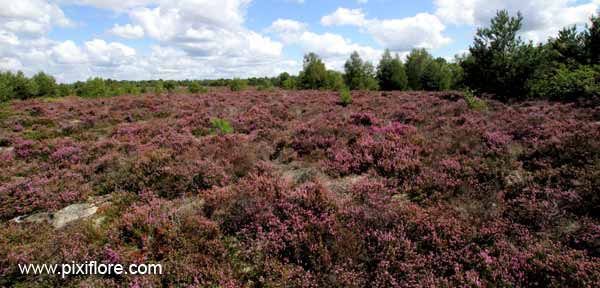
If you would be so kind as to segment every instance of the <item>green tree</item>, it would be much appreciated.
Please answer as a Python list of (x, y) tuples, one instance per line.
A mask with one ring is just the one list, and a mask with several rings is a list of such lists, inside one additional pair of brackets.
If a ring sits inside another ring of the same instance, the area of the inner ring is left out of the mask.
[(32, 77), (31, 81), (35, 82), (35, 85), (37, 85), (37, 95), (33, 95), (36, 97), (51, 97), (56, 96), (56, 82), (55, 78), (43, 72), (39, 72)]
[(74, 94), (74, 91), (72, 85), (61, 83), (62, 84), (58, 84), (56, 91), (57, 96), (59, 97), (63, 97), (70, 96)]
[(206, 88), (205, 88), (201, 85), (199, 81), (190, 81), (188, 84), (188, 91), (193, 94), (201, 93), (202, 92), (206, 91)]
[(346, 85), (352, 90), (377, 90), (377, 83), (375, 79), (375, 74), (373, 65), (369, 62), (364, 62), (356, 51), (351, 54), (350, 59), (348, 59), (344, 66), (345, 70), (345, 76), (344, 74)]
[(327, 73), (326, 84), (326, 88), (330, 90), (338, 90), (344, 87), (345, 87), (343, 74), (339, 72), (332, 70), (328, 70)]
[(96, 98), (97, 97), (104, 97), (108, 96), (110, 92), (105, 80), (97, 77), (98, 78), (90, 78), (83, 84), (77, 94), (82, 97)]
[(422, 77), (424, 72), (426, 68), (432, 60), (432, 56), (428, 53), (426, 49), (413, 49), (407, 57), (406, 65), (406, 70), (408, 85), (411, 90), (422, 90)]
[(586, 42), (591, 64), (600, 64), (600, 15), (591, 17), (592, 25), (588, 28), (587, 35), (587, 40)]
[(290, 90), (298, 88), (297, 87), (297, 77), (292, 76), (282, 81), (281, 86), (284, 89)]
[(285, 88), (283, 86), (283, 83), (291, 77), (289, 73), (285, 72), (281, 72), (275, 79), (275, 85), (281, 88)]
[(174, 91), (177, 87), (177, 82), (173, 80), (168, 80), (164, 82), (164, 88), (170, 93)]
[(496, 16), (491, 21), (490, 27), (478, 28), (473, 45), (469, 48), (470, 54), (461, 64), (463, 68), (466, 85), (478, 92), (494, 94), (500, 100), (523, 99), (529, 95), (529, 84), (545, 57), (541, 46), (530, 43), (525, 44), (517, 35), (522, 24), (523, 18), (520, 13), (515, 17), (511, 17), (506, 10), (497, 12)]
[(438, 58), (433, 61), (429, 61), (423, 72), (421, 79), (421, 85), (424, 90), (433, 91), (440, 91), (449, 90), (451, 85), (452, 77), (452, 73), (446, 60), (442, 58)]
[(156, 81), (155, 82), (153, 86), (153, 90), (155, 94), (159, 95), (163, 93), (165, 89), (164, 86), (164, 81), (161, 79), (160, 79)]
[(248, 82), (245, 80), (234, 78), (234, 79), (230, 81), (229, 86), (230, 90), (235, 92), (240, 91), (242, 91), (246, 89), (248, 85)]
[(388, 48), (386, 49), (383, 55), (377, 68), (377, 77), (379, 84), (380, 89), (385, 91), (398, 90), (404, 90), (408, 87), (408, 82), (406, 72), (404, 66), (397, 53), (393, 58)]
[(0, 102), (8, 101), (14, 98), (14, 76), (12, 72), (8, 71), (4, 72), (0, 72)]
[(549, 40), (547, 46), (550, 58), (546, 60), (567, 65), (569, 67), (577, 67), (578, 65), (587, 64), (589, 57), (586, 46), (586, 33), (579, 33), (576, 26), (573, 26), (567, 27), (559, 31), (558, 37)]
[(305, 89), (320, 89), (326, 87), (327, 75), (327, 71), (325, 65), (322, 61), (317, 54), (311, 52), (304, 56), (303, 69), (300, 73), (299, 78), (299, 84), (300, 88)]

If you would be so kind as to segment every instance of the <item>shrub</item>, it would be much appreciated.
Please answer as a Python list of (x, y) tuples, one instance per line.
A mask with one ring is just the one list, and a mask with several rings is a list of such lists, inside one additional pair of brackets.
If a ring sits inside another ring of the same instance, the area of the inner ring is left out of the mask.
[(464, 92), (463, 97), (469, 108), (470, 109), (478, 111), (487, 109), (487, 103), (483, 100), (474, 96), (473, 92), (469, 90), (468, 90)]
[(552, 100), (567, 101), (574, 101), (580, 98), (589, 98), (595, 96), (600, 96), (600, 64), (594, 67), (582, 66), (575, 70), (571, 70), (565, 67), (557, 68), (554, 73), (536, 81), (532, 85), (532, 92), (535, 96)]
[(339, 90), (345, 87), (343, 74), (339, 72), (331, 70), (328, 70), (327, 73), (326, 88), (329, 89), (336, 91), (334, 90)]
[(0, 102), (8, 101), (8, 100), (12, 99), (14, 91), (13, 81), (13, 76), (11, 72), (0, 72)]
[(199, 93), (205, 93), (208, 91), (206, 87), (201, 86), (201, 84), (197, 81), (191, 81), (188, 85), (188, 90), (189, 92), (194, 94)]
[(345, 87), (339, 90), (340, 104), (343, 106), (347, 106), (351, 104), (353, 100), (352, 101), (352, 96), (350, 91), (351, 90)]
[(260, 91), (272, 91), (274, 90), (274, 86), (272, 82), (268, 79), (265, 79), (261, 81), (260, 82), (257, 86), (257, 90)]
[(212, 130), (212, 134), (218, 134), (222, 135), (226, 134), (230, 134), (234, 132), (234, 130), (230, 123), (226, 120), (217, 118), (211, 120)]
[(87, 80), (77, 92), (78, 96), (89, 98), (105, 97), (109, 95), (109, 90), (104, 79), (100, 78), (93, 78)]
[(174, 92), (176, 90), (177, 86), (177, 82), (172, 80), (169, 80), (164, 82), (164, 88), (170, 93)]
[(242, 91), (246, 89), (248, 84), (247, 81), (236, 78), (236, 79), (231, 80), (229, 83), (229, 89), (234, 92)]
[(55, 78), (43, 72), (40, 72), (32, 77), (31, 81), (35, 82), (37, 86), (37, 94), (33, 97), (51, 97), (56, 96), (56, 83)]

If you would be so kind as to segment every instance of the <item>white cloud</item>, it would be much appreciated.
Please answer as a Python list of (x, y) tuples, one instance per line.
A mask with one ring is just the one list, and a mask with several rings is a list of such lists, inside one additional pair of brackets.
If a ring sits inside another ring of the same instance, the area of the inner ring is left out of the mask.
[(8, 30), (16, 33), (20, 33), (40, 35), (49, 31), (53, 25), (65, 27), (73, 25), (72, 21), (68, 19), (57, 5), (44, 0), (22, 0), (16, 1), (0, 0), (0, 7), (3, 7), (0, 11), (0, 29)]
[(68, 41), (63, 42), (56, 45), (52, 48), (52, 54), (53, 58), (57, 63), (62, 64), (81, 64), (87, 62), (87, 55), (72, 41), (68, 40)]
[(446, 29), (441, 21), (434, 15), (424, 13), (420, 13), (415, 16), (401, 19), (383, 20), (373, 20), (366, 24), (363, 28), (376, 39), (379, 44), (394, 51), (407, 51), (413, 48), (422, 48), (433, 49), (441, 47), (449, 43), (452, 40), (441, 33)]
[(446, 22), (455, 24), (482, 25), (488, 25), (491, 18), (493, 18), (498, 10), (506, 9), (513, 15), (520, 11), (524, 15), (523, 30), (523, 35), (528, 39), (536, 41), (544, 41), (550, 36), (556, 35), (561, 28), (572, 25), (586, 23), (589, 19), (600, 7), (600, 1), (595, 0), (587, 4), (578, 4), (572, 0), (532, 0), (528, 1), (516, 0), (493, 0), (489, 1), (475, 0), (435, 0), (436, 11), (436, 15)]
[(356, 9), (338, 8), (334, 13), (325, 16), (321, 18), (321, 24), (325, 26), (340, 25), (345, 25), (360, 26), (366, 24), (367, 21), (361, 9)]
[(5, 70), (10, 70), (15, 71), (13, 70), (18, 70), (22, 69), (23, 66), (19, 60), (14, 58), (4, 57), (2, 58), (0, 58), (0, 71)]
[(13, 33), (6, 31), (0, 31), (0, 44), (7, 45), (18, 45), (20, 42), (17, 36)]
[(85, 46), (87, 54), (91, 61), (97, 65), (106, 66), (117, 66), (123, 64), (129, 63), (133, 61), (133, 57), (136, 55), (136, 51), (132, 48), (122, 44), (114, 42), (108, 43), (103, 40), (99, 39), (94, 39), (94, 40), (85, 42)]
[(381, 55), (383, 51), (370, 47), (357, 44), (337, 34), (329, 33), (318, 34), (306, 30), (306, 24), (292, 20), (283, 19), (279, 19), (272, 24), (267, 30), (278, 35), (283, 42), (289, 45), (298, 45), (305, 53), (310, 52), (315, 52), (323, 59), (328, 68), (332, 69), (341, 70), (344, 63), (352, 52), (357, 51), (363, 59), (373, 62), (377, 60)]
[(434, 15), (426, 13), (420, 13), (413, 17), (409, 17), (400, 19), (367, 19), (361, 9), (356, 9), (352, 10), (344, 8), (339, 8), (331, 14), (322, 17), (321, 22), (325, 26), (337, 25), (342, 26), (355, 26), (360, 27), (361, 32), (369, 34), (381, 45), (394, 51), (407, 51), (413, 48), (422, 48), (433, 49), (441, 47), (449, 43), (451, 39), (443, 35), (446, 26)]
[(299, 22), (294, 20), (284, 19), (279, 19), (275, 21), (274, 21), (271, 26), (267, 29), (268, 32), (281, 33), (295, 33), (304, 31), (307, 29), (307, 25), (304, 23)]
[(116, 24), (108, 31), (111, 33), (120, 37), (130, 39), (136, 39), (143, 38), (144, 36), (144, 30), (141, 26), (128, 24), (122, 26), (117, 24)]
[(145, 6), (146, 5), (157, 4), (161, 1), (155, 0), (62, 0), (61, 2), (69, 4), (75, 4), (83, 6), (90, 6), (98, 8), (111, 10), (118, 11), (125, 11), (132, 8)]

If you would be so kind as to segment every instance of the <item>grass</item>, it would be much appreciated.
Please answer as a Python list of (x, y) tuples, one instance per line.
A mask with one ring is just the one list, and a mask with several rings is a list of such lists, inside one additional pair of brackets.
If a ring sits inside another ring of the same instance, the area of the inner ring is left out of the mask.
[(212, 133), (210, 134), (219, 134), (221, 135), (230, 134), (234, 132), (234, 130), (230, 123), (226, 120), (217, 118), (211, 120), (211, 124), (213, 128), (211, 131)]
[(472, 91), (469, 90), (464, 92), (464, 99), (467, 104), (469, 108), (469, 109), (477, 111), (482, 111), (487, 109), (487, 103), (483, 100), (479, 98), (475, 97)]
[(340, 101), (341, 105), (345, 107), (346, 106), (350, 105), (353, 101), (350, 90), (346, 87), (339, 89), (339, 93)]

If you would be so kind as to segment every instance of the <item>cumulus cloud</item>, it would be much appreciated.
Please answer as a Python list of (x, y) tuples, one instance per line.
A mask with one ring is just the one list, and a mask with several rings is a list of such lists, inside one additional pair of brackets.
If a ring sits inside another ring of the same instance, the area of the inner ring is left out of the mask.
[(523, 29), (523, 35), (530, 40), (539, 41), (544, 41), (550, 36), (555, 35), (560, 28), (567, 26), (586, 23), (593, 14), (600, 9), (600, 1), (596, 0), (586, 4), (580, 4), (571, 0), (533, 0), (529, 1), (513, 0), (492, 0), (488, 1), (476, 0), (435, 0), (436, 11), (436, 15), (448, 23), (457, 24), (478, 25), (476, 26), (487, 25), (492, 17), (493, 18), (498, 10), (506, 9), (512, 14), (520, 12), (524, 15)]
[(288, 45), (297, 45), (305, 52), (314, 52), (321, 56), (328, 68), (332, 69), (341, 70), (344, 63), (352, 52), (357, 51), (363, 59), (374, 62), (381, 56), (382, 51), (369, 46), (360, 45), (337, 34), (329, 33), (318, 34), (307, 30), (307, 25), (297, 21), (286, 19), (277, 19), (267, 30), (277, 35), (281, 40)]
[(142, 27), (137, 25), (125, 24), (127, 25), (120, 25), (116, 24), (108, 31), (111, 33), (115, 35), (123, 38), (132, 39), (136, 39), (143, 38), (144, 36), (144, 31)]
[(3, 7), (0, 11), (0, 28), (1, 30), (30, 35), (41, 35), (50, 31), (52, 25), (56, 25), (66, 27), (73, 25), (72, 21), (68, 19), (57, 5), (44, 0), (22, 0), (18, 1), (0, 0), (0, 7)]
[(281, 33), (295, 33), (304, 31), (307, 29), (307, 25), (304, 23), (292, 20), (286, 19), (277, 19), (277, 20), (273, 22), (271, 26), (267, 29), (268, 32)]
[(441, 47), (449, 43), (452, 40), (442, 34), (445, 29), (445, 25), (435, 16), (427, 13), (420, 13), (415, 16), (401, 19), (381, 20), (374, 20), (369, 22), (364, 28), (371, 35), (382, 45), (394, 51), (406, 51), (415, 48), (422, 48), (433, 49)]
[(433, 49), (441, 47), (449, 43), (451, 39), (443, 35), (446, 26), (439, 20), (437, 16), (427, 13), (420, 13), (413, 17), (409, 17), (400, 19), (367, 19), (361, 9), (354, 9), (338, 8), (336, 11), (321, 18), (321, 24), (325, 26), (354, 26), (359, 27), (361, 31), (370, 35), (381, 45), (394, 51), (407, 51), (413, 48), (422, 48)]
[(103, 40), (99, 39), (94, 39), (94, 40), (85, 42), (85, 47), (91, 61), (98, 65), (109, 66), (116, 66), (127, 63), (131, 62), (136, 54), (136, 51), (132, 48), (120, 43), (112, 42), (113, 43), (108, 43)]
[(60, 2), (67, 4), (74, 4), (82, 6), (89, 6), (104, 9), (122, 12), (132, 8), (145, 6), (146, 5), (153, 5), (158, 4), (162, 1), (156, 0), (63, 0)]
[(53, 60), (60, 64), (81, 64), (87, 62), (87, 55), (72, 41), (69, 40), (58, 44), (53, 47), (51, 51), (52, 51)]
[(106, 32), (127, 39), (151, 38), (159, 43), (142, 56), (133, 48), (118, 42), (108, 42), (102, 39), (92, 39), (79, 44), (72, 41), (54, 41), (46, 37), (53, 26), (73, 25), (56, 4), (43, 0), (23, 0), (1, 6), (10, 8), (0, 11), (0, 69), (22, 69), (30, 75), (41, 69), (56, 75), (59, 81), (73, 81), (95, 76), (123, 79), (165, 79), (243, 77), (275, 75), (284, 71), (297, 71), (300, 63), (283, 59), (282, 52), (283, 44), (244, 26), (246, 11), (250, 0), (225, 0), (221, 1), (203, 0), (119, 0), (59, 0), (60, 3), (81, 5), (110, 10), (129, 17), (130, 23), (116, 24)]
[(340, 25), (346, 25), (361, 26), (367, 23), (367, 21), (361, 9), (356, 9), (338, 8), (334, 13), (324, 16), (321, 20), (321, 24), (325, 26)]

